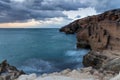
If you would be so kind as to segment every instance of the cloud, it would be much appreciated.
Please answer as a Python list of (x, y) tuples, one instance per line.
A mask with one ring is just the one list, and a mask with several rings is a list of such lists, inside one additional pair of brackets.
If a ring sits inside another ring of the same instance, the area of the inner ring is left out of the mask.
[(118, 8), (120, 8), (120, 4), (119, 6), (120, 0), (84, 0), (86, 1), (85, 4), (89, 4), (86, 6), (94, 7), (95, 8), (97, 12), (103, 12), (107, 10)]
[[(40, 28), (52, 28), (50, 27), (55, 28), (57, 28), (62, 26), (64, 26), (60, 24), (62, 23), (66, 23), (68, 21), (64, 21), (66, 20), (60, 17), (57, 18), (57, 17), (53, 18), (47, 18), (43, 21), (44, 20), (37, 20), (37, 21), (33, 19), (29, 20), (26, 22), (16, 22), (2, 23), (0, 24), (0, 28), (33, 28), (33, 27)], [(3, 27), (3, 26), (4, 26), (5, 27)]]
[(26, 21), (30, 19), (41, 20), (43, 20), (47, 18), (62, 17), (66, 17), (61, 11), (57, 10), (45, 10), (39, 9), (38, 11), (37, 7), (34, 9), (30, 8), (33, 7), (33, 8), (38, 4), (32, 3), (31, 4), (32, 0), (30, 0), (28, 1), (29, 5), (25, 4), (27, 3), (26, 0), (21, 2), (14, 0), (10, 0), (12, 1), (8, 2), (9, 0), (4, 1), (2, 0), (0, 2), (0, 21), (1, 23), (8, 22), (22, 22)]
[[(68, 16), (69, 19), (74, 20), (81, 18), (83, 18), (87, 16), (94, 15), (98, 14), (97, 13), (95, 9), (90, 7), (88, 8), (80, 8), (77, 10), (63, 11), (64, 14)], [(88, 15), (88, 13), (89, 13), (89, 14)]]
[(24, 28), (29, 26), (30, 27), (40, 24), (38, 21), (32, 20), (27, 22), (21, 22), (23, 23), (19, 22), (9, 23), (11, 22), (7, 23), (2, 23), (0, 24), (0, 28), (3, 28), (4, 25), (4, 28)]
[(95, 14), (100, 13), (107, 10), (117, 8), (119, 8), (120, 6), (119, 4), (120, 2), (119, 0), (113, 1), (115, 0), (0, 0), (0, 23), (21, 22), (26, 22), (30, 20), (31, 19), (37, 20), (42, 21), (40, 20), (45, 21), (47, 19), (59, 18), (68, 19), (73, 19), (81, 18), (86, 16)]

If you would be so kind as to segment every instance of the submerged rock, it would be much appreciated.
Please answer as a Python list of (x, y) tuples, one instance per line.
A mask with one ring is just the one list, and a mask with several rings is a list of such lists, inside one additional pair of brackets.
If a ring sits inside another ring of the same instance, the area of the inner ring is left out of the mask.
[(8, 64), (6, 59), (5, 61), (3, 61), (0, 65), (0, 80), (13, 80), (19, 77), (20, 75), (25, 74), (24, 72), (19, 70), (15, 67)]

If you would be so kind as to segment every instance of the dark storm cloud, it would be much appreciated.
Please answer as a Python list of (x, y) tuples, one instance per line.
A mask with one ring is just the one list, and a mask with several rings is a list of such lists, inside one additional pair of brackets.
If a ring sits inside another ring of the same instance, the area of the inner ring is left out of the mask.
[(21, 21), (19, 22), (24, 21), (26, 21), (30, 19), (43, 20), (47, 18), (62, 17), (67, 17), (59, 10), (48, 10), (50, 9), (46, 10), (39, 9), (37, 8), (38, 7), (36, 6), (40, 7), (39, 4), (41, 3), (38, 3), (38, 6), (37, 3), (38, 2), (34, 2), (31, 0), (27, 1), (29, 2), (18, 3), (20, 2), (15, 2), (13, 1), (9, 2), (9, 0), (1, 0), (0, 3), (0, 22), (14, 22)]
[[(81, 4), (80, 0), (34, 0), (33, 3), (34, 4), (30, 7), (33, 9), (44, 10), (76, 10), (80, 7), (88, 7), (84, 4)], [(29, 2), (32, 0), (28, 0)]]
[(22, 3), (21, 0), (4, 0), (0, 0), (0, 22), (11, 22), (22, 21), (26, 21), (30, 19), (43, 20), (47, 18), (62, 17), (66, 18), (68, 16), (66, 16), (62, 13), (65, 9), (65, 11), (74, 10), (78, 10), (78, 8), (84, 8), (91, 7), (95, 8), (98, 12), (102, 12), (106, 10), (117, 8), (119, 8), (120, 7), (119, 5), (120, 1), (118, 0), (114, 1), (116, 0), (24, 0)]
[[(95, 4), (95, 0), (92, 1), (94, 1), (93, 3), (93, 5), (94, 3), (93, 8), (94, 6), (98, 13), (99, 12), (103, 12), (107, 10), (113, 9), (120, 8), (120, 4), (119, 6), (120, 2), (120, 0), (97, 0), (96, 4)], [(91, 2), (91, 4), (92, 4), (92, 3)]]

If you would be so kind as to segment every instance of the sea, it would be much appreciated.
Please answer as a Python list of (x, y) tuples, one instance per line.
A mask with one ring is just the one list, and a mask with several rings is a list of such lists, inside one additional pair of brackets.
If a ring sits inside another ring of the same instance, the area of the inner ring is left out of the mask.
[(11, 29), (0, 29), (0, 62), (4, 61), (2, 60), (7, 60), (8, 62), (9, 63), (14, 66), (21, 70), (22, 70), (28, 74), (33, 73), (39, 74), (48, 73), (59, 71), (70, 68), (71, 69), (76, 69), (84, 67), (82, 63), (83, 57), (89, 50), (81, 49), (77, 49), (76, 46), (76, 36), (74, 35), (68, 35), (59, 31), (59, 29), (55, 28), (38, 28), (32, 29), (34, 28), (28, 29), (24, 28), (18, 29), (13, 28)]

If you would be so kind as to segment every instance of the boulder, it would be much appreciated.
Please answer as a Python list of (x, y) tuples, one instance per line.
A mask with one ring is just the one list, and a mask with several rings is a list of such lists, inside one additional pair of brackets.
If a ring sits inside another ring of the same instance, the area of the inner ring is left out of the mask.
[(104, 55), (99, 52), (92, 51), (90, 52), (83, 57), (83, 63), (85, 67), (93, 66), (91, 67), (98, 69), (102, 67), (102, 66), (106, 61), (107, 60), (107, 56)]
[(8, 64), (6, 59), (5, 61), (3, 61), (0, 65), (0, 80), (13, 80), (19, 77), (20, 75), (25, 74), (24, 72), (19, 70), (15, 67)]
[(85, 67), (92, 66), (93, 68), (107, 70), (113, 71), (117, 73), (120, 71), (120, 52), (116, 50), (113, 51), (109, 50), (104, 50), (102, 51), (91, 51), (87, 54), (85, 55), (83, 59), (83, 63)]

